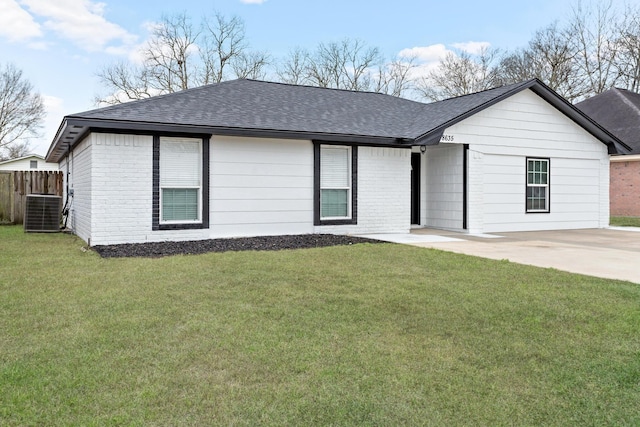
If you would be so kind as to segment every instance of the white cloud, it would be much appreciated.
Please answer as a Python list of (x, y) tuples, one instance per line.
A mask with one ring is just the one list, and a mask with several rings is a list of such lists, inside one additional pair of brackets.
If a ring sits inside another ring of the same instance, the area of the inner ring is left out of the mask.
[(416, 78), (426, 77), (433, 70), (437, 67), (440, 62), (448, 53), (453, 53), (443, 44), (434, 44), (434, 45), (405, 48), (398, 53), (398, 57), (401, 59), (414, 59), (414, 66), (410, 73), (411, 78)]
[(268, 0), (240, 0), (241, 3), (246, 4), (262, 4), (266, 2)]
[(73, 42), (85, 50), (90, 51), (100, 51), (111, 43), (128, 44), (135, 42), (136, 36), (131, 34), (118, 25), (108, 21), (104, 16), (105, 4), (86, 0), (19, 0), (28, 7), (30, 12), (45, 19), (44, 27), (51, 30), (60, 36)]
[(3, 13), (0, 13), (0, 36), (4, 36), (11, 42), (28, 40), (42, 36), (42, 31), (40, 26), (27, 11), (26, 11), (14, 0), (0, 0), (0, 9)]
[(453, 47), (470, 54), (474, 55), (478, 55), (484, 50), (490, 47), (492, 45), (488, 42), (475, 42), (472, 41), (464, 43), (456, 43), (452, 44)]
[(90, 52), (103, 51), (108, 48), (107, 53), (120, 50), (135, 43), (137, 37), (118, 25), (109, 21), (104, 16), (106, 3), (87, 0), (0, 0), (0, 35), (5, 37), (12, 41), (28, 41), (27, 46), (36, 49), (42, 49), (48, 46), (49, 42), (33, 39), (40, 39), (46, 36), (45, 32), (51, 32), (62, 38), (72, 42), (82, 49)]
[(404, 58), (416, 58), (416, 60), (423, 63), (440, 61), (449, 51), (444, 44), (436, 44), (428, 46), (407, 48), (405, 48), (399, 52), (398, 56)]
[(429, 75), (429, 73), (437, 68), (441, 60), (448, 54), (457, 55), (456, 51), (458, 52), (462, 51), (474, 55), (481, 53), (482, 50), (490, 47), (490, 42), (467, 42), (465, 43), (454, 43), (449, 46), (457, 50), (452, 50), (443, 44), (435, 44), (427, 46), (420, 46), (409, 48), (405, 48), (398, 53), (399, 59), (409, 59), (414, 58), (414, 63), (415, 67), (411, 70), (411, 75), (414, 79)]

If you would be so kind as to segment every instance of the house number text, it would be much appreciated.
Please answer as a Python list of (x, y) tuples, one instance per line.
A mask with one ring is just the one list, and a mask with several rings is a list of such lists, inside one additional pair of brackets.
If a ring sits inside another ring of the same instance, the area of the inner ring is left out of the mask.
[(453, 135), (449, 135), (443, 134), (440, 141), (443, 142), (452, 142), (454, 141), (454, 137)]

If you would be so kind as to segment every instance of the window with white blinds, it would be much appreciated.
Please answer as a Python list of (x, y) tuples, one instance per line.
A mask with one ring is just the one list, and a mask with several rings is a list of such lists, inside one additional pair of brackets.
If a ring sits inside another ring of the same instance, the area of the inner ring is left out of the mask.
[(329, 218), (333, 219), (344, 218), (350, 218), (351, 214), (351, 208), (350, 204), (351, 196), (351, 148), (340, 146), (322, 146), (320, 149), (320, 217), (323, 219)]
[(200, 215), (202, 179), (202, 140), (190, 138), (160, 137), (160, 192), (161, 222), (197, 222), (201, 220)]

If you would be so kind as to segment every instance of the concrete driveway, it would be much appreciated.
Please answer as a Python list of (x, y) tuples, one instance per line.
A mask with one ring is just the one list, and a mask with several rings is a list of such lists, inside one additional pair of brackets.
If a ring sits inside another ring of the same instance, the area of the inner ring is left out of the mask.
[(474, 235), (430, 229), (415, 229), (409, 234), (379, 234), (362, 236), (376, 239), (431, 248), (500, 260), (505, 259), (518, 263), (550, 268), (598, 277), (623, 280), (640, 283), (640, 228), (624, 227), (612, 227), (604, 229), (494, 233), (489, 235)]

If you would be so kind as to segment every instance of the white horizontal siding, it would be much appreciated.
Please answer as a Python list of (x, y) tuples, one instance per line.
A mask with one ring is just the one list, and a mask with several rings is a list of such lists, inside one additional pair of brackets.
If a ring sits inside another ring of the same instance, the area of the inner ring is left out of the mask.
[[(447, 129), (445, 133), (452, 136), (456, 144), (469, 144), (469, 201), (468, 208), (469, 228), (470, 232), (488, 232), (583, 228), (605, 227), (608, 217), (608, 185), (608, 169), (601, 164), (608, 158), (606, 146), (556, 109), (529, 90), (525, 90)], [(550, 213), (525, 213), (526, 171), (526, 157), (550, 158)]]
[(210, 238), (287, 234), (313, 233), (313, 144), (309, 141), (214, 136), (211, 140)]

